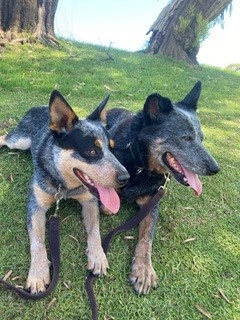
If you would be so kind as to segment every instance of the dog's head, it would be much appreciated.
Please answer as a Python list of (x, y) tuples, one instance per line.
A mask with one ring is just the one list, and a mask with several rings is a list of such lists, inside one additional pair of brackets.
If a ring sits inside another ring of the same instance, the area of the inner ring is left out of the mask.
[(68, 188), (75, 188), (81, 183), (109, 209), (113, 213), (117, 212), (119, 208), (119, 198), (114, 188), (120, 187), (127, 182), (129, 176), (126, 170), (113, 155), (110, 150), (113, 143), (104, 127), (105, 115), (105, 109), (109, 96), (106, 97), (100, 104), (86, 119), (80, 120), (65, 99), (58, 91), (54, 90), (51, 95), (49, 105), (49, 128), (51, 131), (57, 151), (56, 156), (57, 167)]
[(203, 135), (196, 112), (197, 108), (197, 104), (201, 91), (201, 83), (200, 81), (195, 84), (192, 90), (188, 93), (184, 99), (177, 103), (173, 103), (167, 98), (163, 97), (157, 93), (152, 94), (147, 97), (144, 107), (143, 112), (146, 127), (142, 130), (141, 135), (149, 149), (149, 165), (153, 170), (160, 166), (168, 172), (180, 183), (184, 185), (189, 186), (194, 190), (197, 195), (200, 195), (202, 191), (202, 185), (197, 175), (211, 175), (215, 174), (220, 170), (218, 165), (215, 160), (204, 147), (202, 143), (203, 139)]

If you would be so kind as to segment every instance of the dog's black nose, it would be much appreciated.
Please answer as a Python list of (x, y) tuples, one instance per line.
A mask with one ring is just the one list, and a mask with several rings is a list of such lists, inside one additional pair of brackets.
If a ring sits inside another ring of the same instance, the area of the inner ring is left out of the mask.
[(121, 173), (123, 174), (119, 174), (117, 177), (117, 181), (118, 180), (120, 186), (124, 186), (128, 181), (130, 177), (128, 173)]
[(212, 165), (209, 169), (209, 175), (213, 175), (217, 174), (220, 170), (220, 167), (216, 164)]

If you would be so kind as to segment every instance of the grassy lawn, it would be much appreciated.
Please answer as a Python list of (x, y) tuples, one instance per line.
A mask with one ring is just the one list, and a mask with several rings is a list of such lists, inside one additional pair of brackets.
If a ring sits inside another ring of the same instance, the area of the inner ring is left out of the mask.
[[(119, 234), (112, 243), (109, 256), (110, 269), (108, 275), (94, 283), (101, 320), (121, 319), (130, 320), (197, 320), (210, 318), (220, 320), (240, 320), (240, 312), (240, 169), (240, 73), (203, 66), (193, 67), (158, 56), (149, 56), (112, 49), (110, 53), (113, 60), (108, 59), (105, 48), (62, 41), (62, 48), (58, 50), (37, 46), (26, 45), (7, 49), (0, 54), (0, 135), (8, 132), (31, 106), (47, 104), (51, 90), (55, 88), (61, 92), (81, 117), (86, 116), (102, 99), (107, 93), (111, 93), (109, 107), (121, 106), (137, 112), (142, 107), (146, 96), (156, 91), (174, 101), (181, 100), (198, 79), (204, 84), (199, 104), (199, 115), (206, 138), (205, 144), (220, 164), (222, 170), (217, 176), (201, 178), (204, 188), (202, 196), (198, 198), (188, 189), (172, 181), (166, 196), (162, 201), (160, 215), (153, 250), (153, 264), (158, 276), (158, 287), (146, 296), (137, 296), (128, 281), (134, 248), (137, 238), (137, 230), (126, 233), (134, 238), (130, 240), (125, 238), (126, 234)], [(84, 288), (86, 273), (86, 238), (82, 222), (80, 206), (71, 200), (60, 203), (61, 229), (61, 274), (57, 288), (49, 297), (37, 302), (26, 302), (19, 299), (10, 292), (0, 288), (0, 319), (29, 320), (54, 320), (77, 319), (86, 320), (91, 318), (88, 300)], [(0, 245), (0, 277), (4, 276), (9, 270), (13, 270), (10, 278), (19, 277), (12, 281), (18, 285), (24, 285), (27, 276), (29, 265), (29, 244), (25, 221), (27, 192), (32, 170), (30, 152), (10, 151), (3, 147), (0, 151), (0, 224), (1, 228)], [(131, 216), (136, 210), (132, 207), (123, 205), (119, 214), (115, 217), (101, 216), (101, 230), (103, 236), (113, 228)], [(200, 311), (199, 307), (206, 311)]]

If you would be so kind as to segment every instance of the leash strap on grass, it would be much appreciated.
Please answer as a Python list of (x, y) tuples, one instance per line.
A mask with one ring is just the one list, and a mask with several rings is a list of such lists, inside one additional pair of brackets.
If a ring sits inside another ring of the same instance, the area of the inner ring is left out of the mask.
[(6, 288), (11, 290), (17, 294), (20, 298), (27, 300), (38, 300), (44, 298), (52, 292), (55, 288), (57, 284), (59, 278), (60, 266), (60, 248), (59, 225), (59, 221), (58, 216), (54, 215), (50, 217), (50, 246), (51, 258), (52, 262), (53, 274), (51, 282), (46, 291), (38, 293), (39, 294), (32, 294), (27, 291), (28, 290), (21, 289), (4, 280), (0, 277), (0, 284), (1, 284)]
[[(108, 251), (111, 241), (116, 234), (122, 232), (127, 231), (138, 226), (138, 225), (150, 212), (158, 203), (163, 196), (164, 196), (166, 188), (164, 183), (164, 187), (160, 187), (159, 191), (154, 195), (148, 203), (142, 206), (138, 213), (126, 222), (117, 227), (110, 232), (105, 238), (102, 244), (103, 249), (106, 255)], [(87, 277), (86, 280), (85, 284), (85, 288), (87, 292), (91, 308), (92, 314), (92, 320), (97, 320), (98, 318), (98, 310), (96, 300), (93, 289), (93, 280), (98, 276), (92, 275), (94, 274), (90, 272)]]

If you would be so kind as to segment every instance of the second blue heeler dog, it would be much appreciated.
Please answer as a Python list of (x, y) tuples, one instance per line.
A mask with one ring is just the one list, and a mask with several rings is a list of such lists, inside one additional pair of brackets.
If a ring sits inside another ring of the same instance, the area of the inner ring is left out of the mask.
[[(202, 144), (203, 136), (197, 114), (197, 104), (201, 91), (201, 83), (199, 80), (184, 99), (176, 103), (172, 103), (170, 99), (163, 97), (156, 92), (147, 97), (143, 108), (139, 113), (134, 114), (125, 109), (115, 108), (107, 112), (107, 128), (111, 137), (115, 143), (114, 153), (117, 158), (129, 172), (130, 178), (127, 184), (121, 188), (121, 198), (129, 202), (135, 202), (140, 206), (147, 203), (156, 192), (163, 181), (165, 173), (170, 173), (178, 182), (193, 189), (198, 197), (202, 191), (202, 185), (198, 175), (215, 175), (219, 170), (218, 164)], [(138, 293), (147, 294), (151, 287), (156, 287), (157, 281), (156, 274), (152, 266), (151, 257), (152, 243), (159, 211), (157, 207), (139, 224), (139, 237), (135, 252), (130, 280)]]

